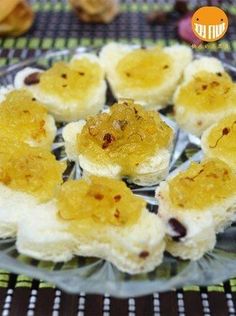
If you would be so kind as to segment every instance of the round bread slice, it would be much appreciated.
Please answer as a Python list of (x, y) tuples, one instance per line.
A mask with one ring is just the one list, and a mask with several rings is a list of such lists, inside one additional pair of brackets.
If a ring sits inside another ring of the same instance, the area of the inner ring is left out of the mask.
[(211, 125), (223, 117), (231, 114), (236, 113), (236, 85), (225, 71), (223, 66), (219, 59), (211, 57), (202, 57), (190, 63), (186, 68), (184, 72), (184, 80), (178, 87), (174, 95), (174, 106), (175, 118), (180, 127), (193, 134), (199, 136)]
[(162, 48), (155, 47), (146, 49), (136, 48), (132, 46), (116, 43), (109, 43), (103, 47), (100, 53), (100, 59), (106, 72), (107, 78), (116, 99), (125, 98), (130, 98), (134, 100), (138, 103), (149, 109), (160, 109), (166, 106), (171, 101), (175, 89), (182, 75), (184, 69), (192, 59), (192, 54), (191, 49), (183, 45), (178, 45)]
[[(130, 182), (144, 186), (149, 186), (158, 183), (166, 177), (168, 173), (171, 149), (172, 148), (173, 132), (164, 122), (162, 122), (170, 132), (170, 136), (169, 139), (164, 147), (159, 148), (158, 143), (159, 139), (157, 137), (155, 144), (157, 149), (153, 151), (149, 157), (147, 157), (136, 166), (132, 172), (124, 172), (122, 164), (118, 162), (106, 161), (104, 162), (99, 153), (96, 157), (96, 160), (87, 155), (82, 152), (81, 148), (78, 144), (78, 140), (87, 122), (83, 120), (80, 121), (67, 124), (63, 130), (63, 137), (65, 141), (65, 148), (68, 159), (74, 161), (78, 162), (83, 171), (84, 176), (94, 175), (120, 179), (124, 176)], [(169, 131), (162, 129), (161, 133), (166, 133)], [(140, 123), (140, 128), (142, 128), (142, 123)], [(95, 141), (94, 146), (97, 146)], [(117, 121), (114, 121), (114, 125)]]
[(215, 159), (208, 159), (198, 164), (193, 164), (186, 170), (160, 184), (160, 188), (156, 195), (159, 200), (159, 208), (158, 213), (161, 218), (166, 224), (168, 234), (167, 243), (167, 250), (173, 255), (185, 259), (196, 260), (202, 257), (204, 253), (213, 249), (216, 241), (216, 233), (221, 232), (235, 220), (236, 216), (236, 197), (235, 193), (236, 181), (235, 175), (229, 167), (222, 161)]
[(104, 77), (104, 72), (98, 58), (92, 54), (87, 54), (83, 54), (75, 55), (69, 63), (61, 62), (55, 63), (52, 67), (45, 71), (40, 70), (42, 69), (28, 67), (17, 73), (14, 82), (16, 88), (24, 88), (31, 91), (34, 97), (46, 105), (50, 113), (54, 116), (57, 121), (65, 121), (67, 122), (85, 118), (89, 115), (93, 115), (99, 112), (103, 107), (105, 102), (106, 84)]
[(37, 205), (51, 199), (62, 182), (62, 174), (65, 168), (65, 164), (58, 161), (57, 162), (54, 156), (47, 149), (35, 148), (22, 144), (18, 145), (18, 144), (5, 143), (1, 139), (0, 167), (1, 165), (0, 176), (0, 238), (13, 237), (15, 236), (17, 229), (19, 220), (24, 219), (27, 213), (34, 212)]
[[(132, 274), (151, 271), (162, 262), (163, 254), (165, 247), (165, 227), (157, 215), (149, 212), (141, 198), (135, 197), (128, 188), (122, 188), (126, 185), (120, 181), (103, 178), (69, 181), (63, 185), (56, 199), (46, 204), (41, 204), (37, 211), (29, 213), (24, 220), (20, 221), (17, 237), (17, 248), (19, 252), (37, 259), (56, 261), (67, 261), (74, 255), (96, 257), (112, 262), (120, 270)], [(130, 198), (133, 202), (133, 212), (124, 212), (124, 205)], [(114, 182), (115, 186), (106, 187), (107, 182)], [(109, 198), (115, 193), (113, 203)], [(119, 186), (119, 195), (115, 194)], [(113, 208), (117, 208), (113, 215)], [(91, 182), (90, 188), (86, 185)]]

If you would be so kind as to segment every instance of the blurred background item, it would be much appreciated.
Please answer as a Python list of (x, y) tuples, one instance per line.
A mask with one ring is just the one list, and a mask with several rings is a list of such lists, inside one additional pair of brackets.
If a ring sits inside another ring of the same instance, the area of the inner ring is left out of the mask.
[(34, 20), (34, 14), (32, 10), (30, 5), (24, 0), (0, 0), (0, 36), (17, 36), (22, 34), (26, 32), (31, 26)]
[(183, 17), (178, 21), (177, 29), (178, 37), (186, 42), (194, 45), (199, 46), (202, 42), (194, 33), (191, 26), (192, 14), (191, 12)]
[(147, 14), (146, 19), (148, 24), (152, 26), (158, 25), (162, 25), (175, 24), (178, 38), (181, 40), (194, 45), (198, 46), (203, 42), (198, 38), (197, 38), (192, 29), (191, 24), (191, 19), (193, 14), (197, 7), (193, 7), (190, 9), (188, 5), (189, 1), (185, 0), (174, 0), (172, 6), (167, 10), (155, 10)]
[(101, 23), (108, 23), (110, 22), (118, 15), (119, 11), (119, 0), (69, 0), (76, 13), (80, 20), (84, 22)]

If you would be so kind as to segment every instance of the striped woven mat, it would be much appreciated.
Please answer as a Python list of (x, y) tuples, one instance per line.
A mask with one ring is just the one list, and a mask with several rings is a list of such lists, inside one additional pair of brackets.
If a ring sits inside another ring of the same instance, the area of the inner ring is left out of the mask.
[[(115, 315), (120, 316), (147, 316), (151, 315), (172, 316), (176, 315), (207, 316), (236, 316), (236, 279), (232, 279), (222, 284), (214, 285), (206, 287), (190, 286), (180, 290), (154, 294), (138, 298), (118, 299), (113, 298), (108, 295), (87, 295), (83, 292), (78, 295), (70, 295), (43, 281), (38, 281), (22, 275), (16, 275), (0, 270), (0, 312), (4, 315), (40, 315), (45, 316), (50, 315), (111, 316)], [(174, 1), (136, 0), (138, 1), (126, 0), (121, 1), (121, 14), (115, 21), (108, 25), (93, 25), (80, 23), (65, 0), (40, 1), (30, 0), (36, 14), (36, 19), (33, 27), (27, 34), (18, 38), (0, 38), (0, 68), (27, 58), (40, 55), (44, 51), (51, 49), (73, 48), (79, 46), (94, 46), (98, 47), (112, 40), (131, 43), (138, 43), (145, 45), (156, 43), (166, 45), (178, 42), (176, 30), (176, 19), (167, 25), (158, 25), (152, 26), (147, 23), (146, 15), (150, 12), (161, 8), (167, 10), (173, 6)], [(203, 47), (199, 50), (213, 54), (236, 63), (236, 18), (231, 20), (229, 29), (224, 39), (217, 44), (212, 44), (207, 47)], [(218, 1), (213, 2), (232, 14), (236, 14), (236, 1)], [(210, 1), (188, 1), (191, 7), (209, 4)]]

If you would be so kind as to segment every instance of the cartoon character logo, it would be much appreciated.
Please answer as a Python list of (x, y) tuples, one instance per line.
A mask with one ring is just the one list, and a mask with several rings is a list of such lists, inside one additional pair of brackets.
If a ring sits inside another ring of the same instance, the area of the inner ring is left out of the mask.
[(224, 11), (221, 9), (217, 7), (213, 6), (204, 6), (206, 7), (202, 7), (195, 12), (192, 17), (192, 28), (194, 33), (197, 37), (203, 41), (210, 42), (216, 41), (223, 37), (226, 32), (228, 28), (228, 18)]

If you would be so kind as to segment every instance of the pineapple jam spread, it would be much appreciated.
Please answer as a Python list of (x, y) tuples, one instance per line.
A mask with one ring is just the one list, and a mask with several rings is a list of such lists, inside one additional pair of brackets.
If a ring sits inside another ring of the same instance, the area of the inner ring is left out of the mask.
[(83, 101), (88, 99), (92, 90), (95, 87), (100, 84), (103, 79), (103, 72), (100, 66), (96, 63), (91, 61), (86, 58), (80, 58), (82, 59), (72, 60), (70, 63), (60, 62), (55, 63), (50, 69), (45, 71), (40, 74), (39, 81), (39, 86), (42, 92), (51, 94), (55, 95), (65, 102), (76, 101)]
[(74, 227), (74, 222), (81, 226), (80, 228), (90, 230), (93, 225), (95, 224), (103, 226), (105, 225), (114, 226), (127, 226), (135, 224), (138, 220), (146, 204), (144, 200), (134, 195), (124, 182), (108, 178), (92, 176), (88, 179), (74, 180), (70, 180), (64, 183), (58, 193), (57, 198), (58, 213), (61, 219), (72, 221), (72, 227)]
[(235, 104), (236, 94), (236, 85), (228, 74), (224, 72), (215, 73), (211, 73), (203, 71), (196, 74), (192, 80), (181, 88), (177, 97), (176, 102), (177, 105), (180, 104), (192, 111), (201, 112), (214, 112), (218, 110), (222, 110), (228, 106), (232, 106), (232, 104)]
[(15, 143), (16, 144), (10, 144), (8, 140), (1, 138), (0, 163), (0, 183), (1, 183), (16, 191), (21, 191), (33, 195), (41, 202), (51, 199), (54, 195), (57, 188), (62, 182), (62, 174), (65, 168), (64, 164), (57, 161), (54, 156), (48, 150), (37, 148), (33, 148), (27, 145)]
[(230, 168), (223, 161), (216, 159), (210, 159), (201, 163), (192, 163), (187, 170), (180, 173), (168, 182), (169, 184), (169, 194), (172, 205), (178, 208), (200, 210), (204, 209), (222, 201), (236, 193), (236, 177)]
[(77, 137), (77, 143), (80, 153), (91, 160), (102, 165), (111, 163), (121, 165), (123, 175), (132, 175), (137, 167), (148, 158), (156, 154), (157, 150), (168, 148), (172, 140), (173, 135), (173, 131), (165, 122), (161, 120), (160, 116), (157, 112), (151, 111), (147, 111), (132, 101), (125, 101), (122, 103), (118, 103), (112, 106), (109, 113), (102, 113), (92, 117), (88, 118), (87, 122), (82, 131)]
[(172, 58), (160, 48), (155, 48), (153, 49), (138, 49), (128, 53), (120, 60), (116, 67), (117, 72), (122, 82), (125, 84), (126, 88), (141, 88), (146, 89), (154, 88), (160, 85), (167, 80), (169, 75), (170, 75), (173, 62)]
[(215, 154), (213, 155), (223, 159), (228, 162), (232, 164), (232, 166), (236, 167), (236, 115), (232, 114), (231, 116), (228, 116), (219, 121), (214, 127), (212, 127), (210, 132), (207, 138), (207, 144), (209, 149)]
[[(16, 142), (31, 142), (40, 143), (47, 139), (47, 135), (45, 126), (47, 117), (47, 111), (45, 107), (39, 102), (28, 92), (24, 90), (16, 90), (7, 94), (6, 98), (0, 105), (0, 136), (3, 137), (4, 135), (10, 139)], [(45, 142), (45, 147), (49, 148), (51, 144), (49, 141)]]

